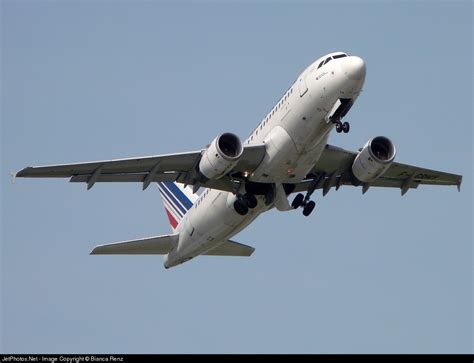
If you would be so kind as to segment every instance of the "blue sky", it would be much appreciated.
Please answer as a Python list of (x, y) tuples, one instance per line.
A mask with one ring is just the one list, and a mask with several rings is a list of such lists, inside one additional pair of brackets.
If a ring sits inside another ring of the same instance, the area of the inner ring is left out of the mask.
[[(85, 1), (81, 2), (1, 1), (2, 77), (2, 207), (1, 352), (231, 353), (447, 353), (472, 351), (472, 2), (460, 2), (167, 2)], [(179, 152), (203, 148), (220, 132), (231, 131), (244, 139), (307, 65), (320, 56), (339, 49), (363, 57), (368, 65), (364, 91), (347, 117), (351, 124), (351, 133), (331, 135), (330, 143), (356, 150), (373, 136), (388, 135), (398, 147), (397, 161), (464, 175), (461, 194), (453, 187), (420, 187), (401, 198), (399, 190), (371, 190), (362, 197), (360, 188), (346, 187), (325, 196), (315, 193), (317, 207), (309, 219), (296, 212), (284, 213), (273, 211), (262, 216), (234, 239), (257, 247), (250, 259), (202, 257), (166, 272), (161, 257), (88, 256), (90, 249), (97, 244), (168, 233), (169, 227), (156, 186), (142, 192), (141, 185), (98, 184), (87, 193), (84, 185), (69, 184), (66, 180), (10, 180), (9, 173), (28, 166)]]

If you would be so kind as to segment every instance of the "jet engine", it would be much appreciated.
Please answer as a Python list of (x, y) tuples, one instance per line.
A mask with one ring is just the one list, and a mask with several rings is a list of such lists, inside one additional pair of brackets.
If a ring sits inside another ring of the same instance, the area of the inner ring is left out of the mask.
[(243, 146), (238, 136), (231, 133), (223, 133), (215, 138), (203, 154), (199, 164), (199, 170), (203, 176), (209, 179), (218, 179), (227, 173), (236, 165), (243, 153)]
[(361, 182), (367, 183), (374, 180), (383, 175), (385, 171), (389, 168), (395, 157), (396, 151), (394, 144), (387, 137), (379, 136), (368, 141), (356, 157), (352, 166), (352, 171), (355, 177)]

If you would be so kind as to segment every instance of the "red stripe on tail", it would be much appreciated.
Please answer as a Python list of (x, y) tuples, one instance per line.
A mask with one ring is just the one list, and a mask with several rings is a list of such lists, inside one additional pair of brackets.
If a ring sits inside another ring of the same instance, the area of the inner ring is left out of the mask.
[(171, 225), (172, 225), (173, 229), (175, 229), (178, 224), (178, 222), (176, 220), (169, 211), (165, 208), (167, 215)]

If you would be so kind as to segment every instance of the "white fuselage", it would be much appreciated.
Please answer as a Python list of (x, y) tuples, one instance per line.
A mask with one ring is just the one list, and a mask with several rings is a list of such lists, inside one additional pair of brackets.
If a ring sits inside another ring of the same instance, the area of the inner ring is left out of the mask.
[[(266, 144), (266, 154), (259, 166), (248, 177), (249, 181), (267, 183), (297, 183), (304, 179), (319, 159), (325, 147), (330, 131), (335, 127), (329, 118), (334, 106), (339, 99), (356, 99), (361, 91), (365, 77), (365, 64), (359, 57), (348, 56), (330, 60), (326, 65), (318, 66), (331, 56), (341, 54), (341, 52), (329, 54), (315, 61), (300, 74), (294, 83), (261, 122), (243, 145)], [(185, 216), (178, 227), (179, 243), (165, 258), (165, 267), (171, 267), (184, 262), (209, 250), (236, 234), (247, 226), (263, 212), (272, 208), (264, 204), (264, 197), (257, 195), (258, 205), (243, 216), (238, 214), (233, 208), (233, 193), (216, 190), (206, 189)]]

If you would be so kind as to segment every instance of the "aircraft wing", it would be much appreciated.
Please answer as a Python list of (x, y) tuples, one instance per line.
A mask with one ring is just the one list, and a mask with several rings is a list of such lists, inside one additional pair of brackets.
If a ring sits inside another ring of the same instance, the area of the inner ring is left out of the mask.
[[(176, 181), (191, 185), (196, 184), (197, 170), (203, 151), (191, 152), (163, 155), (100, 161), (70, 164), (29, 167), (23, 169), (16, 173), (14, 177), (55, 178), (70, 178), (70, 182), (86, 182), (88, 190), (97, 182), (142, 182), (144, 190), (152, 182)], [(251, 172), (259, 165), (265, 154), (265, 145), (248, 145), (244, 146), (243, 154), (234, 168), (230, 171), (229, 175), (235, 173)], [(233, 190), (234, 186), (232, 180), (225, 176), (217, 180), (210, 180), (199, 184), (206, 187), (229, 191)]]
[(323, 189), (323, 195), (327, 194), (331, 187), (335, 186), (336, 190), (342, 185), (362, 185), (364, 193), (370, 187), (383, 187), (400, 188), (403, 196), (410, 188), (417, 188), (419, 184), (434, 185), (457, 185), (459, 190), (462, 180), (462, 176), (400, 163), (393, 162), (388, 170), (380, 177), (374, 181), (367, 184), (358, 183), (352, 176), (351, 169), (354, 160), (358, 153), (353, 151), (343, 149), (328, 144), (321, 157), (313, 169), (310, 174), (310, 178), (296, 185), (295, 192), (307, 190), (312, 182), (317, 179), (318, 180), (316, 189)]

